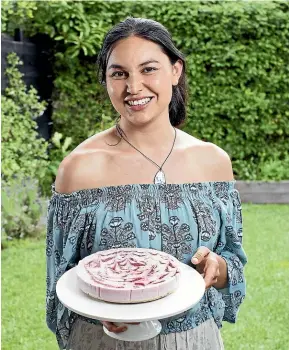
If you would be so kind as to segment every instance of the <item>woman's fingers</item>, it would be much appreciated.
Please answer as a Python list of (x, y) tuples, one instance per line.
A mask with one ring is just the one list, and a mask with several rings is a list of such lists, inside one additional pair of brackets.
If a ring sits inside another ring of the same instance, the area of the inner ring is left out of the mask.
[[(119, 325), (115, 325), (117, 324), (107, 321), (102, 321), (102, 323), (110, 332), (119, 333), (123, 332), (127, 330), (127, 326), (123, 325), (125, 324)], [(139, 323), (134, 322), (132, 323), (126, 323), (129, 324), (134, 325), (138, 325)]]
[(210, 268), (212, 269), (207, 269), (207, 270), (204, 277), (206, 288), (207, 288), (211, 287), (214, 282), (215, 284), (214, 279), (215, 281), (217, 277), (216, 276), (216, 269), (214, 268)]
[(207, 261), (207, 265), (204, 271), (204, 277), (206, 288), (206, 289), (210, 287), (217, 282), (217, 280), (220, 274), (219, 270), (219, 266), (218, 263), (213, 260), (209, 260), (211, 261)]
[(198, 264), (205, 259), (210, 252), (210, 250), (206, 247), (203, 246), (199, 247), (197, 251), (194, 255), (191, 260), (192, 263), (196, 265), (197, 264)]
[(123, 332), (127, 330), (127, 326), (124, 325), (118, 326), (111, 322), (106, 321), (102, 321), (102, 324), (107, 328), (109, 332), (118, 333), (119, 333)]
[(207, 248), (208, 247), (200, 246), (197, 251), (192, 258), (191, 261), (195, 266), (196, 264), (196, 270), (200, 273), (201, 273), (204, 279), (205, 283), (205, 288), (207, 289), (216, 284), (218, 280), (218, 278), (220, 274), (219, 268), (219, 263), (217, 257), (218, 256)]
[(219, 268), (219, 263), (214, 253), (210, 251), (207, 247), (201, 246), (194, 255), (191, 260), (193, 264), (197, 265), (196, 267), (198, 272), (200, 272), (204, 278), (205, 282), (206, 289), (210, 287), (217, 282), (218, 276), (220, 275)]
[(126, 322), (126, 324), (128, 324), (137, 325), (141, 323), (137, 322)]

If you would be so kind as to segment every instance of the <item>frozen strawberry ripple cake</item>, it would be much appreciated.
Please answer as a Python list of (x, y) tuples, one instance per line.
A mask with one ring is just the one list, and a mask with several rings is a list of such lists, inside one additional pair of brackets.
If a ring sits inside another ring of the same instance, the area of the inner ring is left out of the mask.
[(151, 249), (131, 248), (121, 248), (117, 249), (112, 249), (95, 253), (81, 260), (78, 265), (76, 271), (80, 289), (85, 293), (95, 298), (110, 302), (119, 303), (139, 303), (159, 299), (171, 293), (177, 289), (179, 281), (180, 275), (179, 263), (177, 259), (166, 253)]

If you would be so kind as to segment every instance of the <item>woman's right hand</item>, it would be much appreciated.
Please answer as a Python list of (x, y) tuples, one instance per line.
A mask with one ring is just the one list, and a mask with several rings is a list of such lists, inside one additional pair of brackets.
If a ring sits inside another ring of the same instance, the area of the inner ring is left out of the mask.
[[(107, 321), (101, 321), (101, 322), (104, 326), (109, 332), (117, 333), (121, 333), (127, 330), (127, 326), (123, 324), (121, 325), (116, 325), (115, 323)], [(126, 323), (129, 324), (137, 325), (140, 323)]]

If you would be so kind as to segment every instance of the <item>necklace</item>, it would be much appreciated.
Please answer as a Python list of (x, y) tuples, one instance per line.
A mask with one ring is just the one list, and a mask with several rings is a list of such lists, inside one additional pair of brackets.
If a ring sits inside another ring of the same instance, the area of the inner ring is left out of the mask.
[(134, 145), (130, 143), (124, 135), (125, 135), (119, 124), (116, 124), (116, 129), (122, 139), (125, 141), (133, 148), (148, 160), (152, 163), (159, 169), (157, 173), (155, 174), (154, 179), (154, 184), (166, 184), (166, 179), (164, 171), (162, 169), (167, 160), (171, 154), (173, 150), (175, 144), (176, 136), (176, 130), (174, 127), (174, 131), (175, 131), (173, 143), (171, 149), (169, 153), (162, 164), (160, 166), (134, 146)]

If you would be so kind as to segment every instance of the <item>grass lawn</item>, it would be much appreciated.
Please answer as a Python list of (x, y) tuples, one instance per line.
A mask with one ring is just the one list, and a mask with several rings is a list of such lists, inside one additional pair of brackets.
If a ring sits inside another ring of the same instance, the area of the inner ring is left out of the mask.
[[(289, 206), (266, 205), (243, 205), (244, 225), (244, 246), (248, 256), (249, 262), (246, 268), (247, 288), (247, 296), (239, 314), (238, 322), (234, 325), (225, 323), (222, 332), (225, 344), (226, 350), (278, 350), (289, 350), (289, 225)], [(12, 242), (2, 253), (2, 350), (58, 350), (53, 334), (47, 329), (45, 321), (45, 241), (26, 240), (21, 242)]]

